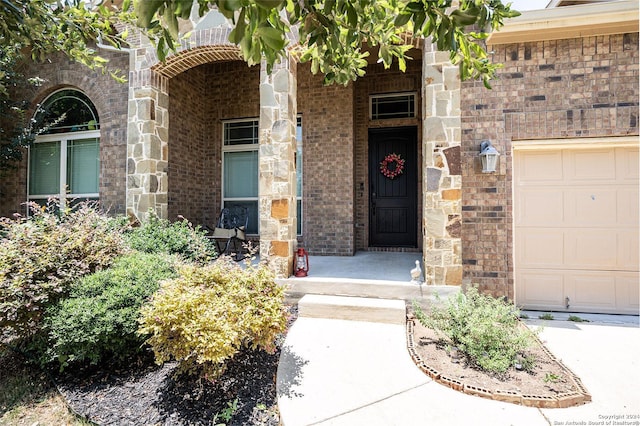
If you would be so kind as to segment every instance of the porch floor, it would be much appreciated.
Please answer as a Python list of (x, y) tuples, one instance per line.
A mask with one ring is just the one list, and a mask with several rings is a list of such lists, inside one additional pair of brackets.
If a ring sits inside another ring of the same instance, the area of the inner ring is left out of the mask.
[(290, 301), (296, 301), (306, 294), (317, 294), (345, 296), (427, 301), (435, 299), (435, 294), (445, 297), (460, 290), (458, 286), (436, 286), (412, 282), (410, 272), (415, 266), (416, 259), (420, 262), (423, 271), (421, 253), (374, 252), (359, 251), (353, 256), (309, 256), (309, 272), (307, 277), (291, 277), (276, 280), (286, 286)]
[(422, 269), (422, 253), (377, 252), (359, 251), (353, 256), (309, 256), (309, 278), (331, 278), (373, 280), (410, 282), (410, 272), (415, 266), (415, 261), (419, 260)]

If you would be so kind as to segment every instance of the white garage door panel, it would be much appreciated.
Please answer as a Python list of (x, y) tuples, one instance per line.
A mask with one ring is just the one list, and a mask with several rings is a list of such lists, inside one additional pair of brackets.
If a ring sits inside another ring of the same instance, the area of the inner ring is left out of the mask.
[(569, 310), (574, 309), (594, 311), (611, 310), (616, 307), (616, 282), (615, 278), (612, 274), (596, 271), (586, 271), (582, 272), (570, 271), (566, 273), (566, 285), (565, 289), (566, 293), (569, 298)]
[(570, 229), (565, 231), (564, 262), (564, 269), (585, 269), (594, 270), (601, 269), (612, 270), (617, 267), (617, 253), (618, 249), (617, 238), (617, 233), (609, 230), (593, 229)]
[(562, 155), (560, 151), (543, 151), (530, 153), (525, 157), (521, 158), (522, 161), (518, 168), (519, 180), (524, 184), (551, 182), (555, 182), (563, 178)]
[(620, 180), (627, 181), (631, 183), (637, 183), (640, 172), (639, 152), (638, 148), (616, 148), (617, 173)]
[(547, 145), (534, 149), (529, 146), (514, 150), (514, 251), (516, 303), (524, 308), (565, 311), (638, 314), (640, 291), (640, 254), (639, 231), (640, 224), (639, 159), (637, 146), (623, 146), (612, 138), (607, 142), (595, 143), (591, 140), (584, 144), (580, 141), (574, 148), (566, 144), (559, 144), (557, 148)]
[(566, 187), (563, 191), (565, 201), (566, 217), (566, 225), (571, 227), (582, 226), (596, 227), (607, 226), (615, 226), (617, 217), (617, 192), (606, 188), (576, 188)]
[(554, 223), (561, 225), (564, 219), (563, 214), (563, 192), (560, 190), (555, 190), (548, 188), (543, 190), (537, 189), (523, 189), (520, 199), (518, 200), (519, 206), (518, 210), (521, 214), (516, 217), (516, 224), (521, 225), (533, 226)]
[(518, 265), (523, 268), (546, 267), (551, 267), (560, 268), (563, 264), (563, 233), (561, 229), (539, 231), (535, 229), (523, 229), (521, 233), (521, 237), (517, 243), (521, 246), (516, 259)]
[(640, 293), (639, 278), (638, 274), (628, 273), (618, 273), (616, 277), (616, 299), (617, 305), (621, 307), (627, 313), (637, 313), (640, 306)]
[(589, 181), (594, 182), (613, 181), (616, 177), (616, 168), (615, 151), (611, 149), (586, 149), (582, 150), (563, 150), (563, 161), (565, 168), (567, 181)]
[(617, 269), (629, 271), (638, 271), (640, 268), (640, 254), (638, 241), (640, 240), (638, 230), (619, 231), (618, 236), (618, 262)]
[(565, 304), (564, 299), (563, 275), (553, 271), (543, 271), (522, 269), (516, 277), (517, 286), (516, 287), (516, 294), (526, 300), (529, 307), (534, 305), (540, 308), (551, 307), (564, 308)]
[(621, 226), (634, 228), (638, 228), (639, 224), (637, 220), (639, 216), (640, 199), (637, 187), (632, 184), (619, 189), (617, 192), (617, 223)]

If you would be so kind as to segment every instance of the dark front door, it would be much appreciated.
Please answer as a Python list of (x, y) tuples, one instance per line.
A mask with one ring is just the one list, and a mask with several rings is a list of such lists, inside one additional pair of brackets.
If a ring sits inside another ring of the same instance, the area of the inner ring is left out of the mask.
[[(417, 145), (417, 127), (404, 127), (400, 128), (369, 129), (369, 179), (370, 183), (369, 230), (369, 246), (386, 247), (417, 247), (417, 174), (418, 168)], [(383, 162), (387, 159), (393, 159), (393, 153), (404, 161), (401, 174), (396, 169), (400, 163), (396, 160), (388, 161), (383, 168)]]

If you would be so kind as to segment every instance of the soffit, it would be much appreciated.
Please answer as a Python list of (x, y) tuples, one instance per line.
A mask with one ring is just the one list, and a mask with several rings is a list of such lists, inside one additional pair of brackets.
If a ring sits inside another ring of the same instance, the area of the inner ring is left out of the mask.
[(487, 43), (492, 45), (573, 38), (580, 37), (638, 32), (639, 23), (638, 16), (638, 2), (625, 0), (611, 2), (528, 11), (523, 12), (521, 16), (506, 20), (504, 26), (498, 31), (491, 34)]

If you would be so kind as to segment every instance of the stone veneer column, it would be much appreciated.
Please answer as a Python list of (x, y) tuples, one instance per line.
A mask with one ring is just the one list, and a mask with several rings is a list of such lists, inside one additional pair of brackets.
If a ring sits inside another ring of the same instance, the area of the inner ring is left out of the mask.
[(144, 222), (150, 209), (154, 210), (160, 217), (166, 218), (168, 209), (168, 180), (167, 176), (168, 156), (168, 103), (167, 78), (153, 73), (149, 68), (145, 68), (145, 55), (147, 50), (143, 48), (137, 51), (133, 59), (135, 68), (130, 72), (129, 105), (127, 135), (127, 216)]
[(260, 77), (259, 159), (259, 208), (260, 230), (260, 254), (263, 259), (268, 258), (271, 266), (278, 277), (287, 277), (291, 274), (293, 266), (293, 254), (296, 244), (296, 170), (295, 163), (296, 141), (296, 115), (297, 111), (296, 98), (296, 63), (291, 57), (275, 65), (270, 75), (266, 70), (266, 63), (262, 61)]
[(422, 98), (424, 115), (423, 120), (423, 157), (425, 171), (423, 175), (424, 200), (423, 225), (423, 251), (426, 283), (432, 285), (462, 285), (461, 223), (461, 187), (462, 183), (460, 157), (461, 134), (460, 91), (461, 84), (458, 67), (450, 64), (448, 52), (439, 52), (429, 40), (425, 40), (423, 50)]

